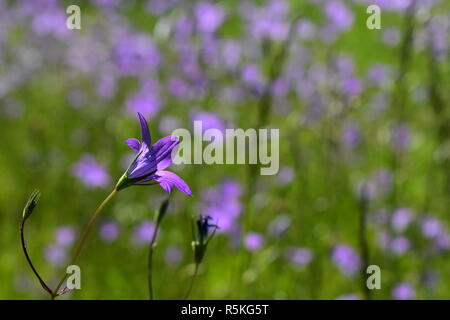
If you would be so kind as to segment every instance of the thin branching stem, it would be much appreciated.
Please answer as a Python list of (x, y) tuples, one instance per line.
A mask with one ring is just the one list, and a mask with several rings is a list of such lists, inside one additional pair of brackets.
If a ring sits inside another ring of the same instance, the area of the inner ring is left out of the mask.
[(50, 288), (42, 278), (34, 266), (29, 256), (27, 251), (26, 244), (24, 236), (24, 230), (26, 219), (22, 219), (20, 230), (22, 248), (27, 261), (33, 272), (38, 279), (43, 289), (51, 295), (53, 295), (52, 291)]
[(198, 273), (199, 265), (200, 264), (196, 263), (194, 273), (192, 277), (188, 288), (183, 298), (185, 300), (187, 300), (189, 296), (191, 291), (192, 291), (193, 285)]
[[(84, 246), (86, 240), (91, 230), (94, 223), (107, 204), (118, 192), (115, 188), (105, 199), (97, 209), (86, 226), (80, 239), (70, 262), (70, 266), (76, 263)], [(55, 288), (52, 293), (53, 298), (68, 291), (65, 288), (60, 292), (58, 291), (66, 279), (68, 275), (67, 276), (67, 272), (61, 279), (57, 286)]]
[(156, 247), (156, 240), (159, 227), (160, 224), (157, 222), (150, 244), (148, 260), (148, 282), (149, 296), (150, 300), (154, 300), (153, 287), (152, 275), (153, 273), (153, 254)]

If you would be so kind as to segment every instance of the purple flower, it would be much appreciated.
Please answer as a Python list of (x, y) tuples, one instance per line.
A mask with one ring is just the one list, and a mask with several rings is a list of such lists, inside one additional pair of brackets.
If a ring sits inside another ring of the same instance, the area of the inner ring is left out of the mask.
[(409, 148), (411, 138), (411, 134), (409, 129), (407, 125), (403, 124), (399, 124), (394, 126), (391, 131), (391, 140), (392, 146), (396, 151), (400, 152), (404, 151)]
[(334, 1), (330, 1), (326, 3), (325, 8), (325, 12), (328, 19), (330, 20), (331, 24), (335, 29), (344, 31), (352, 26), (354, 21), (354, 17), (352, 13), (343, 2), (335, 0)]
[(66, 18), (63, 11), (55, 8), (56, 9), (44, 10), (41, 12), (34, 15), (32, 22), (32, 29), (34, 33), (41, 36), (51, 34), (61, 38), (69, 33), (69, 30), (65, 26), (66, 22)]
[(170, 77), (168, 81), (168, 87), (171, 94), (178, 98), (185, 98), (190, 94), (188, 85), (182, 78), (178, 77)]
[(438, 248), (442, 250), (449, 250), (450, 248), (450, 234), (449, 234), (446, 232), (442, 232), (436, 237), (435, 242)]
[(281, 184), (285, 185), (291, 183), (292, 181), (295, 177), (295, 172), (293, 168), (291, 167), (282, 167), (277, 175), (278, 180)]
[(207, 189), (202, 195), (202, 203), (200, 207), (200, 210), (204, 216), (211, 216), (219, 227), (218, 232), (223, 232), (230, 233), (236, 229), (236, 221), (242, 211), (242, 207), (239, 200), (240, 194), (241, 193), (240, 186), (233, 180), (226, 180), (220, 186)]
[(408, 283), (404, 282), (398, 284), (393, 288), (392, 293), (392, 298), (396, 300), (406, 300), (413, 299), (415, 295), (415, 291), (413, 287)]
[(268, 226), (268, 232), (271, 236), (275, 237), (279, 237), (283, 235), (289, 227), (291, 223), (291, 219), (290, 216), (286, 214), (281, 214), (283, 215), (279, 215), (270, 222)]
[(138, 92), (132, 94), (125, 103), (127, 108), (130, 112), (130, 114), (142, 113), (143, 115), (148, 117), (152, 117), (160, 111), (161, 107), (160, 97), (158, 91), (158, 84), (153, 80), (146, 80)]
[(306, 248), (300, 248), (290, 247), (286, 249), (285, 254), (286, 258), (296, 266), (301, 267), (303, 267), (309, 264), (310, 264), (314, 257), (313, 253), (310, 249)]
[(382, 39), (383, 43), (389, 46), (393, 46), (391, 47), (398, 45), (399, 42), (401, 37), (401, 33), (400, 33), (399, 29), (392, 27), (393, 28), (388, 28), (383, 31), (382, 35)]
[(225, 131), (225, 125), (224, 121), (220, 118), (220, 116), (212, 112), (203, 111), (199, 111), (194, 113), (192, 117), (192, 121), (200, 121), (202, 126), (202, 130), (205, 131), (209, 129), (215, 129), (219, 130), (223, 132)]
[(401, 232), (405, 230), (408, 226), (410, 223), (412, 219), (412, 211), (408, 208), (400, 208), (396, 210), (395, 211), (392, 216), (391, 221), (392, 228), (396, 231)]
[(427, 239), (435, 238), (441, 234), (442, 230), (442, 225), (440, 221), (436, 219), (431, 217), (427, 217), (422, 221), (421, 226), (422, 233)]
[(331, 258), (333, 262), (340, 270), (345, 276), (351, 276), (355, 274), (359, 270), (360, 266), (360, 258), (358, 254), (351, 247), (347, 245), (336, 245), (332, 251)]
[(119, 225), (116, 222), (112, 221), (108, 221), (101, 224), (100, 229), (100, 235), (104, 242), (111, 242), (115, 240), (116, 240), (119, 235), (120, 231)]
[(71, 245), (74, 242), (75, 238), (75, 232), (73, 228), (69, 226), (62, 226), (64, 227), (59, 227), (55, 232), (55, 236), (56, 244), (61, 247), (67, 247)]
[(367, 77), (373, 84), (378, 85), (382, 85), (389, 81), (390, 77), (390, 70), (388, 66), (381, 64), (377, 63), (379, 64), (375, 64), (368, 70), (367, 75)]
[(361, 138), (360, 129), (358, 125), (351, 124), (345, 125), (342, 131), (341, 138), (343, 143), (346, 147), (353, 148), (358, 146), (361, 140)]
[(67, 259), (67, 255), (64, 249), (57, 245), (49, 245), (45, 247), (44, 254), (47, 261), (51, 264), (55, 266), (63, 266)]
[(155, 226), (153, 222), (149, 221), (145, 221), (136, 227), (133, 233), (132, 239), (134, 243), (139, 244), (143, 244), (150, 243), (151, 240), (155, 231)]
[(178, 246), (172, 246), (168, 248), (167, 248), (165, 252), (165, 262), (171, 265), (177, 265), (181, 261), (183, 256), (182, 252)]
[(110, 178), (104, 167), (97, 162), (93, 156), (89, 154), (85, 154), (80, 161), (75, 164), (72, 168), (72, 172), (74, 176), (78, 178), (85, 186), (90, 187), (104, 187), (108, 185)]
[(196, 5), (195, 10), (195, 16), (197, 21), (197, 25), (199, 30), (206, 33), (210, 33), (215, 32), (222, 23), (224, 19), (225, 15), (223, 9), (219, 6), (212, 3), (205, 2), (201, 2)]
[(408, 238), (401, 236), (400, 237), (396, 237), (393, 239), (392, 240), (390, 244), (390, 248), (391, 252), (397, 255), (401, 255), (405, 253), (410, 247), (410, 242)]
[(245, 247), (250, 251), (256, 251), (260, 249), (263, 246), (264, 242), (264, 238), (261, 234), (254, 232), (250, 232), (245, 236), (244, 243)]
[(151, 143), (151, 138), (147, 123), (142, 114), (138, 113), (140, 121), (142, 142), (134, 138), (127, 139), (125, 143), (133, 150), (137, 153), (136, 157), (117, 184), (115, 189), (120, 190), (132, 185), (148, 185), (159, 184), (166, 192), (170, 193), (173, 186), (187, 195), (192, 196), (189, 186), (175, 173), (163, 170), (172, 165), (172, 153), (174, 149), (179, 143), (178, 137), (174, 136), (168, 136), (159, 140), (153, 145)]
[[(382, 10), (391, 11), (400, 11), (400, 12), (408, 8), (411, 4), (412, 0), (373, 0), (372, 3), (378, 5)], [(417, 1), (419, 5), (419, 2), (427, 2), (422, 0), (423, 1)]]
[(149, 72), (155, 69), (159, 65), (161, 58), (159, 53), (151, 38), (143, 34), (124, 34), (119, 39), (115, 47), (115, 61), (118, 67), (119, 71), (122, 75), (136, 75), (145, 72)]

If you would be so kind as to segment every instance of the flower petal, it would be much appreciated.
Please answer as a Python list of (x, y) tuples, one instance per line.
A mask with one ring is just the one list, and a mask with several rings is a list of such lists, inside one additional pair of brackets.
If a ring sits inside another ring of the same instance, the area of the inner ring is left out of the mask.
[(151, 143), (151, 137), (150, 132), (148, 127), (147, 122), (142, 114), (138, 112), (139, 120), (140, 120), (141, 132), (142, 142), (145, 143), (150, 149)]
[(156, 161), (158, 170), (164, 170), (172, 164), (172, 151), (180, 142), (177, 136), (168, 136), (159, 140), (152, 146), (152, 150), (155, 156)]
[(131, 139), (127, 139), (125, 142), (130, 148), (136, 152), (139, 152), (140, 148), (140, 142), (139, 140), (134, 138), (129, 138)]
[(189, 187), (179, 176), (172, 172), (166, 171), (157, 171), (155, 175), (157, 176), (155, 179), (161, 186), (166, 192), (171, 193), (172, 187), (174, 186), (183, 193), (189, 196), (192, 196), (192, 193)]

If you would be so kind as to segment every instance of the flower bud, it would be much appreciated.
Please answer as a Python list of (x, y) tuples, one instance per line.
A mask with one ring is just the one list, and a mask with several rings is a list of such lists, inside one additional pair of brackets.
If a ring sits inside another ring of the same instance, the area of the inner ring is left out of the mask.
[(39, 190), (37, 190), (37, 189), (33, 191), (28, 200), (23, 210), (23, 220), (26, 220), (32, 213), (38, 201), (41, 194)]

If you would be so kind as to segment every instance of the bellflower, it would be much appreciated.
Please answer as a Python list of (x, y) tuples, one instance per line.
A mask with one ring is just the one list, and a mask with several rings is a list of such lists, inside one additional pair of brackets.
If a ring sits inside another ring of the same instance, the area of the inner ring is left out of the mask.
[[(209, 242), (217, 230), (218, 226), (210, 223), (210, 221), (213, 218), (209, 216), (204, 216), (200, 215), (196, 220), (195, 223), (197, 231), (196, 236), (193, 232), (194, 240), (192, 243), (193, 250), (194, 252), (194, 256), (196, 264), (200, 264), (202, 261), (206, 251), (207, 246)], [(211, 232), (210, 229), (214, 229)]]
[(141, 127), (141, 131), (142, 141), (132, 138), (125, 141), (128, 146), (137, 153), (136, 157), (119, 181), (116, 186), (116, 190), (120, 190), (133, 185), (148, 185), (159, 184), (169, 194), (174, 186), (186, 195), (193, 196), (189, 187), (176, 173), (163, 170), (172, 164), (171, 154), (174, 149), (180, 142), (177, 136), (168, 136), (159, 140), (152, 146), (151, 138), (147, 123), (142, 114), (138, 113)]

